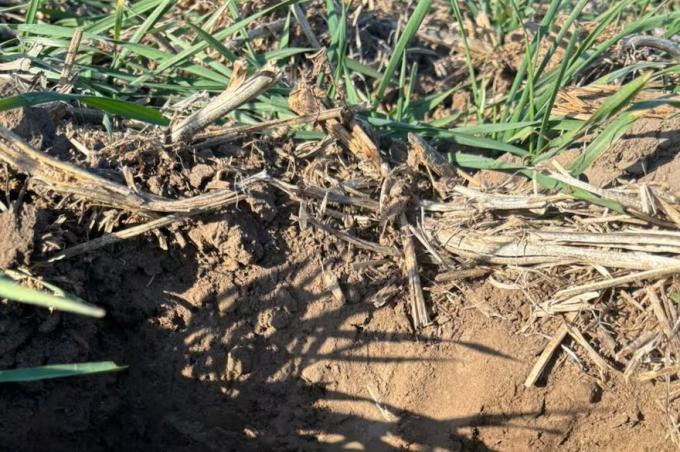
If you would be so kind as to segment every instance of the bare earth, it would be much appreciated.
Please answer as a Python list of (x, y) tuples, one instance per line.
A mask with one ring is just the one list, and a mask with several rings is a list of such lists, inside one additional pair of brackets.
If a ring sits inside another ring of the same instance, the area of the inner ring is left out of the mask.
[(327, 291), (321, 269), (343, 275), (356, 256), (348, 264), (346, 245), (315, 232), (301, 233), (284, 208), (266, 223), (243, 205), (239, 211), (197, 226), (198, 232), (224, 227), (240, 238), (223, 247), (191, 243), (164, 253), (151, 239), (125, 243), (100, 253), (57, 264), (56, 272), (90, 301), (108, 308), (107, 319), (97, 322), (62, 314), (56, 322), (41, 311), (12, 305), (2, 305), (0, 352), (3, 367), (112, 358), (131, 367), (121, 374), (0, 387), (0, 438), (3, 450), (222, 450), (496, 450), (500, 451), (551, 450), (671, 450), (664, 442), (665, 425), (661, 410), (644, 387), (633, 388), (617, 381), (602, 389), (562, 352), (540, 388), (524, 389), (523, 381), (547, 341), (539, 335), (515, 334), (520, 324), (521, 295), (480, 282), (464, 286), (461, 302), (449, 318), (441, 318), (420, 337), (412, 332), (405, 306), (406, 293), (378, 310), (363, 300), (369, 275), (344, 275), (343, 289), (350, 301), (342, 305)]

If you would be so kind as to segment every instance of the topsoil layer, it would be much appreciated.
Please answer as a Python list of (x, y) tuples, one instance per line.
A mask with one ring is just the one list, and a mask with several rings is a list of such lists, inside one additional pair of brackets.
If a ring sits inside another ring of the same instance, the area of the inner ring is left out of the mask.
[[(421, 336), (413, 334), (405, 308), (406, 293), (378, 310), (362, 300), (370, 274), (352, 275), (342, 287), (349, 301), (342, 305), (325, 288), (323, 273), (346, 266), (347, 250), (344, 244), (317, 233), (300, 233), (288, 209), (280, 209), (266, 221), (241, 204), (230, 213), (205, 220), (194, 228), (196, 241), (162, 251), (155, 240), (140, 239), (55, 265), (52, 280), (107, 309), (108, 317), (99, 321), (68, 315), (47, 315), (42, 310), (10, 304), (0, 306), (0, 368), (112, 359), (130, 368), (118, 374), (0, 386), (0, 449), (9, 451), (192, 450), (517, 450), (671, 450), (664, 440), (665, 422), (650, 393), (618, 383), (604, 389), (589, 379), (565, 353), (552, 365), (542, 387), (527, 390), (522, 383), (546, 342), (544, 337), (514, 334), (525, 302), (516, 292), (500, 290), (484, 282), (464, 286), (460, 305)], [(229, 237), (215, 247), (199, 237)], [(15, 233), (3, 222), (2, 235)], [(273, 200), (275, 205), (285, 205), (284, 198)]]

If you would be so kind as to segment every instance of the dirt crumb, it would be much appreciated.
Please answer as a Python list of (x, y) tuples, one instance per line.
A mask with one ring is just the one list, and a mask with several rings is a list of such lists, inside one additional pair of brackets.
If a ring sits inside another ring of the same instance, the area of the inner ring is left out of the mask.
[(189, 232), (189, 237), (202, 251), (213, 250), (224, 259), (225, 270), (234, 271), (241, 265), (250, 265), (257, 262), (263, 255), (263, 248), (260, 242), (256, 226), (244, 218), (240, 218), (235, 221), (229, 221), (224, 219), (216, 218), (211, 221), (199, 224), (196, 228)]
[(26, 141), (30, 145), (36, 149), (42, 149), (46, 147), (52, 146), (55, 138), (55, 127), (47, 111), (42, 108), (32, 108), (27, 107), (19, 109), (14, 109), (3, 112), (0, 112), (0, 126), (4, 127), (11, 130)]
[[(520, 183), (525, 180), (520, 176), (514, 175), (509, 171), (505, 172), (490, 170), (480, 170), (473, 178), (478, 185), (484, 188), (488, 189), (500, 187), (512, 183)], [(507, 153), (499, 157), (498, 161), (503, 163), (510, 164), (522, 165), (522, 158)]]
[(28, 205), (23, 207), (19, 217), (12, 209), (0, 213), (0, 270), (7, 269), (16, 265), (27, 264), (32, 250), (34, 238), (34, 230), (36, 222), (36, 209)]
[(652, 174), (659, 168), (674, 158), (677, 153), (677, 149), (680, 144), (680, 117), (671, 117), (666, 119), (648, 118), (639, 119), (624, 136), (603, 153), (585, 172), (589, 182), (597, 187), (605, 187), (615, 182), (617, 178), (636, 179), (646, 177), (658, 180)]
[(204, 181), (213, 176), (215, 171), (212, 167), (206, 164), (198, 164), (192, 168), (191, 172), (189, 176), (189, 182), (193, 188), (198, 188), (202, 185)]

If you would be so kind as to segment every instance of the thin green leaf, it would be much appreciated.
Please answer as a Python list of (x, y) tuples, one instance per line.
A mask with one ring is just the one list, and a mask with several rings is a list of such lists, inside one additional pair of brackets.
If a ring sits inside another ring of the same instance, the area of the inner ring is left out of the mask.
[(25, 24), (31, 24), (35, 23), (36, 16), (41, 4), (43, 0), (30, 0), (27, 9), (25, 19)]
[(574, 32), (570, 39), (561, 64), (558, 75), (550, 90), (550, 96), (545, 109), (539, 131), (538, 141), (536, 151), (540, 153), (544, 146), (551, 112), (558, 94), (562, 86), (562, 82), (576, 43), (578, 35), (578, 32)]
[(620, 111), (627, 107), (631, 101), (652, 77), (652, 74), (644, 74), (623, 86), (614, 94), (608, 97), (598, 109), (578, 128), (566, 133), (552, 142), (553, 149), (538, 156), (534, 163), (545, 160), (555, 155), (563, 150), (572, 143), (579, 136), (587, 132), (596, 125), (611, 118)]
[(225, 46), (218, 40), (213, 37), (210, 33), (208, 33), (201, 28), (197, 26), (192, 23), (187, 24), (197, 33), (200, 38), (204, 40), (214, 49), (219, 53), (230, 61), (233, 62), (237, 60), (237, 56)]
[(290, 43), (290, 26), (291, 22), (292, 12), (289, 10), (287, 14), (281, 34), (279, 42), (279, 49), (284, 49), (288, 47)]
[(603, 103), (588, 120), (586, 123), (595, 124), (599, 122), (610, 118), (619, 111), (626, 107), (630, 102), (649, 81), (652, 77), (652, 73), (647, 73), (622, 86), (617, 92), (607, 98)]
[(637, 118), (632, 112), (625, 112), (609, 125), (588, 145), (583, 153), (574, 161), (569, 169), (571, 174), (576, 177), (581, 174), (605, 151), (616, 141), (628, 131), (635, 122)]
[[(94, 23), (83, 28), (85, 31), (95, 35), (107, 31), (115, 25), (115, 17), (109, 14), (109, 15)], [(141, 0), (131, 5), (128, 11), (128, 17), (137, 17), (156, 7), (161, 0)], [(86, 32), (83, 37), (87, 37), (87, 33)]]
[(385, 70), (382, 75), (382, 77), (374, 95), (373, 107), (376, 108), (381, 101), (384, 93), (392, 78), (407, 47), (413, 38), (422, 23), (432, 4), (432, 0), (419, 0), (417, 5), (413, 13), (407, 23), (403, 32), (400, 36), (393, 50)]
[(154, 109), (140, 105), (124, 101), (99, 97), (62, 94), (53, 92), (36, 92), (34, 93), (27, 93), (0, 99), (0, 111), (23, 107), (28, 107), (47, 102), (74, 100), (79, 101), (88, 106), (99, 109), (108, 113), (153, 124), (166, 126), (170, 122), (158, 111)]
[(476, 75), (473, 64), (469, 44), (468, 42), (462, 15), (457, 0), (450, 0), (450, 3), (457, 21), (463, 43), (464, 54), (472, 91), (473, 98), (476, 108), (478, 122), (483, 122), (484, 111), (480, 101)]
[(34, 305), (45, 308), (52, 309), (100, 318), (105, 315), (104, 309), (98, 307), (87, 303), (80, 299), (71, 295), (64, 297), (25, 287), (6, 277), (0, 275), (0, 298), (5, 298), (14, 301)]
[[(213, 35), (214, 39), (220, 40), (232, 35), (236, 32), (244, 28), (259, 18), (269, 14), (281, 8), (289, 6), (295, 3), (299, 3), (301, 0), (284, 0), (268, 8), (262, 10), (221, 30)], [(191, 46), (176, 55), (164, 61), (153, 71), (153, 75), (157, 75), (185, 61), (208, 47), (208, 43), (204, 41)], [(139, 85), (151, 76), (145, 74), (137, 79), (132, 85)]]
[(114, 26), (113, 35), (115, 40), (120, 40), (121, 29), (122, 27), (124, 10), (125, 6), (125, 0), (116, 0), (116, 7), (114, 13)]
[[(561, 28), (549, 50), (545, 54), (537, 70), (537, 74), (542, 74), (551, 59), (567, 33), (569, 32), (571, 26), (581, 13), (584, 8), (588, 4), (589, 0), (579, 0), (563, 24), (560, 25)], [(572, 36), (579, 33), (572, 31)]]
[(460, 85), (457, 85), (441, 93), (434, 93), (412, 102), (409, 106), (408, 111), (412, 112), (413, 116), (422, 117), (425, 113), (433, 111), (436, 107), (440, 105), (449, 98), (452, 94), (461, 89)]
[[(154, 10), (144, 21), (129, 40), (128, 43), (136, 44), (140, 42), (148, 32), (156, 23), (174, 1), (175, 0), (162, 0), (156, 7)], [(114, 60), (113, 67), (117, 68), (122, 60), (128, 55), (130, 49), (124, 48), (121, 52)]]
[(101, 362), (93, 362), (77, 364), (60, 364), (29, 368), (6, 370), (0, 370), (0, 383), (21, 382), (30, 382), (57, 378), (88, 375), (100, 373), (107, 373), (125, 370), (128, 366), (120, 366), (111, 361), (105, 361)]
[(350, 58), (345, 58), (346, 67), (350, 70), (361, 74), (374, 79), (380, 79), (381, 73), (373, 68), (369, 66), (359, 62), (354, 59)]

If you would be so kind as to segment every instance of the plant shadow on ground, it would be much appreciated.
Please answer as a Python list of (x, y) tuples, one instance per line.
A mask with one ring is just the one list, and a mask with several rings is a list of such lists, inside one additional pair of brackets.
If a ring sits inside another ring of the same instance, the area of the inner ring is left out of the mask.
[[(367, 450), (395, 450), (419, 444), (431, 449), (493, 450), (474, 436), (460, 431), (485, 426), (532, 429), (522, 421), (541, 413), (515, 412), (443, 419), (430, 417), (381, 402), (370, 389), (361, 395), (346, 393), (335, 383), (343, 378), (341, 365), (364, 365), (369, 373), (371, 366), (385, 364), (426, 363), (443, 359), (428, 357), (425, 347), (415, 348), (411, 344), (440, 344), (448, 341), (414, 334), (404, 322), (369, 326), (377, 308), (366, 302), (338, 304), (323, 286), (321, 261), (332, 262), (332, 247), (312, 247), (314, 233), (305, 238), (284, 214), (271, 225), (260, 228), (259, 239), (264, 251), (256, 265), (243, 267), (234, 272), (223, 270), (223, 259), (208, 259), (191, 244), (164, 252), (154, 243), (141, 240), (121, 244), (97, 254), (61, 263), (53, 270), (78, 287), (89, 300), (107, 308), (107, 318), (99, 322), (64, 316), (55, 331), (41, 334), (34, 320), (23, 343), (14, 349), (14, 365), (24, 365), (20, 357), (39, 353), (40, 347), (60, 348), (75, 341), (74, 352), (58, 359), (112, 359), (130, 366), (127, 371), (117, 374), (0, 387), (0, 437), (7, 450), (274, 450), (340, 450), (360, 446)], [(499, 359), (513, 358), (477, 343), (456, 341), (456, 345)], [(331, 402), (369, 406), (370, 410), (328, 410)], [(33, 364), (53, 363), (56, 358), (44, 350)], [(222, 217), (225, 222), (233, 222), (234, 213)], [(393, 303), (379, 309), (396, 311)], [(358, 283), (358, 291), (365, 294), (366, 286)], [(346, 294), (355, 289), (345, 284)], [(391, 376), (385, 375), (388, 387)]]

